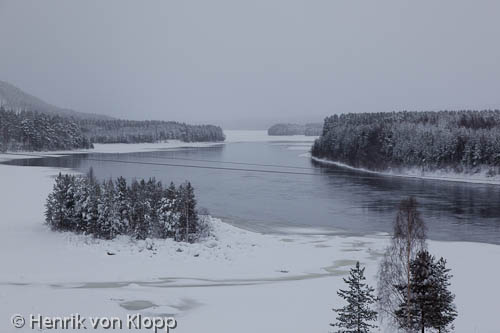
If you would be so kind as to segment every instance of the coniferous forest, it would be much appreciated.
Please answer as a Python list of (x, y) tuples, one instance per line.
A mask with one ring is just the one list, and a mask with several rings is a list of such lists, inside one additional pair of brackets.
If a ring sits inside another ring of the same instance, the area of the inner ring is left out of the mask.
[(222, 130), (219, 126), (209, 125), (192, 125), (171, 121), (138, 121), (115, 119), (79, 119), (77, 122), (85, 136), (93, 143), (141, 143), (146, 142), (150, 143), (167, 140), (180, 140), (186, 142), (211, 142), (224, 141), (225, 137)]
[(275, 136), (297, 135), (316, 136), (321, 135), (322, 127), (322, 123), (309, 123), (304, 125), (298, 124), (283, 123), (279, 123), (272, 126), (268, 129), (268, 135)]
[(0, 151), (18, 151), (22, 150), (27, 151), (62, 150), (80, 149), (93, 148), (92, 144), (88, 138), (84, 136), (79, 126), (69, 118), (56, 115), (50, 115), (42, 113), (26, 111), (21, 112), (7, 111), (0, 107)]
[(344, 163), (354, 167), (360, 167), (375, 170), (384, 170), (390, 168), (408, 168), (417, 167), (427, 170), (446, 168), (459, 172), (470, 172), (485, 166), (491, 176), (497, 174), (500, 164), (500, 110), (495, 110), (476, 111), (402, 112), (378, 113), (367, 113), (334, 115), (325, 119), (322, 135), (315, 142), (312, 148), (312, 156)]
[(196, 208), (196, 201), (193, 188), (189, 182), (176, 187), (172, 182), (167, 188), (153, 178), (146, 180), (133, 180), (129, 186), (125, 178), (119, 177), (114, 181), (110, 179), (101, 183), (97, 181), (91, 169), (87, 176), (79, 176), (58, 174), (53, 189), (47, 198), (45, 215), (47, 224), (54, 230), (61, 231), (69, 231), (91, 235), (103, 239), (112, 239), (119, 235), (129, 235), (137, 239), (156, 238), (171, 238), (177, 241), (193, 242), (208, 232), (208, 227), (204, 219), (199, 217)]
[(150, 143), (167, 140), (180, 140), (186, 142), (213, 142), (224, 141), (225, 137), (221, 128), (213, 125), (190, 125), (182, 123), (166, 121), (136, 121), (112, 119), (83, 119), (30, 111), (15, 112), (6, 110), (0, 107), (0, 151), (44, 151), (82, 149), (92, 148), (94, 143)]

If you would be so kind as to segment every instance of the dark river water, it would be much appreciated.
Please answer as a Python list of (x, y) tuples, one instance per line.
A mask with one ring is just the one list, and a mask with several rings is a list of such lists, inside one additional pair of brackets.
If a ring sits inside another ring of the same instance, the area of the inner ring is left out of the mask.
[[(85, 172), (92, 166), (98, 178), (123, 176), (129, 179), (154, 177), (167, 183), (173, 181), (178, 184), (189, 179), (195, 188), (199, 206), (207, 208), (211, 214), (233, 224), (263, 232), (286, 232), (298, 227), (312, 228), (321, 232), (371, 233), (381, 231), (390, 232), (399, 201), (411, 195), (417, 198), (422, 216), (427, 224), (429, 238), (440, 240), (464, 240), (500, 244), (500, 186), (382, 176), (313, 163), (306, 154), (311, 142), (241, 142), (201, 148), (187, 148), (124, 154), (80, 154), (67, 156), (9, 161), (11, 165), (66, 167)], [(282, 171), (290, 173), (268, 173), (160, 165), (168, 164)], [(276, 165), (281, 167), (232, 164), (227, 162)], [(133, 162), (144, 162), (152, 164), (137, 164)], [(117, 161), (125, 161), (133, 163), (122, 163)]]

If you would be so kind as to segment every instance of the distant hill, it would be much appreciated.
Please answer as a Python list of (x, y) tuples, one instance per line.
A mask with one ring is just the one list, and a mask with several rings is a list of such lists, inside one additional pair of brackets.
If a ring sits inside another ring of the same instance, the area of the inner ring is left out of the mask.
[(280, 124), (276, 124), (272, 126), (268, 129), (268, 135), (275, 136), (297, 135), (316, 136), (320, 136), (322, 132), (323, 124), (319, 123), (310, 123), (303, 125), (299, 124), (281, 123)]
[(0, 105), (9, 110), (20, 111), (35, 111), (47, 114), (78, 118), (79, 119), (114, 119), (107, 116), (95, 114), (80, 112), (69, 109), (61, 108), (50, 104), (36, 97), (25, 92), (19, 88), (7, 82), (0, 80)]

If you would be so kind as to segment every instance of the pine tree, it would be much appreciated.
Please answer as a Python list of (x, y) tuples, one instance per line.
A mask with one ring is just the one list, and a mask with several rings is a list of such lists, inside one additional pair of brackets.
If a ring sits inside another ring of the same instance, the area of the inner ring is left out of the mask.
[[(442, 257), (437, 263), (431, 254), (428, 251), (424, 250), (419, 252), (411, 264), (411, 297), (409, 300), (405, 297), (399, 308), (395, 313), (399, 321), (400, 328), (408, 329), (419, 329), (422, 333), (427, 328), (435, 328), (440, 331), (445, 329), (452, 322), (456, 316), (456, 311), (453, 303), (454, 295), (447, 289), (449, 285), (449, 270), (445, 266), (445, 261)], [(406, 283), (398, 286), (402, 290), (406, 290), (407, 286)]]
[(346, 300), (348, 304), (342, 308), (333, 310), (338, 314), (336, 323), (330, 325), (335, 327), (339, 327), (338, 333), (362, 333), (369, 332), (371, 328), (376, 328), (377, 326), (369, 323), (377, 319), (377, 312), (371, 309), (371, 305), (375, 303), (377, 299), (374, 295), (374, 289), (362, 281), (366, 280), (364, 273), (365, 268), (361, 268), (358, 261), (355, 267), (350, 270), (350, 274), (348, 278), (343, 281), (349, 285), (349, 290), (339, 290), (336, 294)]
[(178, 199), (177, 204), (177, 208), (179, 212), (179, 228), (176, 237), (176, 241), (185, 241), (189, 242), (194, 241), (198, 232), (198, 215), (196, 209), (196, 201), (194, 193), (194, 189), (190, 183), (191, 182), (186, 182), (178, 187), (178, 192), (177, 197)]
[(87, 178), (87, 190), (88, 194), (85, 201), (84, 206), (84, 217), (82, 223), (86, 228), (85, 233), (95, 235), (98, 233), (99, 203), (99, 199), (101, 195), (101, 187), (94, 177), (92, 172)]
[(120, 233), (121, 228), (120, 223), (117, 207), (115, 200), (116, 194), (113, 181), (111, 179), (103, 183), (101, 196), (98, 199), (98, 214), (96, 234), (95, 235), (100, 238), (108, 239), (112, 239), (116, 237), (116, 235)]
[(122, 228), (119, 233), (126, 233), (129, 226), (130, 217), (131, 211), (131, 204), (129, 196), (129, 192), (125, 178), (119, 177), (116, 181), (116, 199), (117, 203), (118, 217), (120, 221), (120, 227)]
[(141, 180), (138, 185), (138, 191), (137, 195), (136, 202), (134, 202), (134, 211), (136, 219), (135, 231), (135, 235), (137, 239), (145, 239), (151, 236), (152, 219), (151, 216), (151, 205), (150, 196), (147, 191), (147, 186), (145, 181)]
[(76, 230), (75, 205), (75, 198), (74, 194), (75, 186), (75, 177), (70, 175), (63, 175), (60, 173), (56, 178), (52, 193), (49, 196), (46, 203), (46, 223), (54, 229), (57, 230)]
[(453, 302), (456, 296), (447, 289), (450, 285), (449, 279), (453, 276), (449, 273), (450, 269), (446, 268), (446, 260), (440, 257), (440, 260), (436, 263), (435, 268), (436, 296), (434, 311), (431, 318), (431, 326), (441, 332), (446, 332), (449, 325), (453, 322), (457, 315), (456, 307)]
[(88, 181), (87, 177), (77, 177), (75, 180), (75, 209), (76, 227), (75, 231), (82, 233), (87, 230), (87, 225), (85, 217), (86, 216), (87, 208), (86, 204), (87, 204), (89, 194), (88, 187)]

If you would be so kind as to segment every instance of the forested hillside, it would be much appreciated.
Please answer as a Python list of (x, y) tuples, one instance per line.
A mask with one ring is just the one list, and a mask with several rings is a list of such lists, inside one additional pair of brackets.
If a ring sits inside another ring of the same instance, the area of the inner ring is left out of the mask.
[(451, 169), (456, 172), (473, 172), (485, 165), (491, 175), (497, 174), (500, 163), (500, 110), (485, 110), (481, 111), (398, 112), (384, 113), (367, 113), (334, 115), (325, 119), (322, 136), (315, 141), (312, 150), (312, 156), (319, 158), (323, 158), (344, 163), (354, 167), (360, 167), (375, 170), (385, 170), (389, 168), (409, 168), (418, 167), (424, 170)]
[(305, 125), (297, 124), (290, 124), (280, 123), (272, 126), (268, 129), (268, 135), (275, 136), (295, 135), (318, 136), (321, 134), (322, 124), (318, 123), (309, 123)]
[(78, 125), (73, 121), (68, 118), (55, 115), (50, 115), (42, 113), (26, 111), (17, 113), (12, 111), (7, 111), (0, 107), (0, 151), (37, 151), (60, 150), (67, 150), (85, 148), (92, 148), (92, 145), (88, 138), (84, 136)]
[[(0, 138), (0, 150), (52, 150), (86, 148), (86, 142), (97, 143), (149, 143), (173, 139), (188, 142), (224, 141), (225, 137), (220, 127), (211, 125), (191, 125), (170, 121), (136, 121), (116, 119), (107, 116), (80, 112), (62, 108), (47, 103), (39, 98), (29, 94), (7, 82), (0, 81), (0, 111), (2, 115), (0, 119), (0, 127), (8, 127), (11, 122), (14, 127)], [(74, 140), (69, 140), (66, 136), (56, 139), (53, 134), (65, 132), (59, 128), (67, 123), (67, 132), (74, 134)], [(46, 127), (48, 123), (58, 128), (50, 130)], [(33, 122), (31, 126), (26, 127), (29, 122)], [(14, 111), (6, 114), (5, 110)], [(18, 125), (23, 122), (23, 126)], [(85, 139), (80, 138), (84, 135)]]
[(152, 142), (175, 139), (187, 142), (197, 142), (224, 141), (225, 137), (221, 128), (213, 125), (190, 125), (182, 123), (170, 121), (145, 121), (117, 120), (81, 119), (75, 120), (82, 130), (85, 135), (92, 143), (129, 143)]

